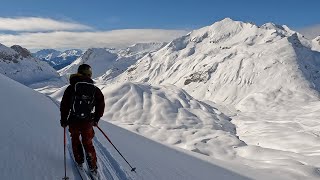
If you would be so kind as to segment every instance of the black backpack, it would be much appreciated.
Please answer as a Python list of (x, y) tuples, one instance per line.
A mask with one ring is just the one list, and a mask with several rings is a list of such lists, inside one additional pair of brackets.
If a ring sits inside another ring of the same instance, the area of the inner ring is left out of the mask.
[(74, 93), (72, 105), (71, 110), (72, 115), (76, 117), (78, 119), (90, 119), (92, 118), (91, 115), (94, 105), (95, 95), (96, 89), (97, 87), (91, 83), (85, 82), (77, 82), (74, 86)]

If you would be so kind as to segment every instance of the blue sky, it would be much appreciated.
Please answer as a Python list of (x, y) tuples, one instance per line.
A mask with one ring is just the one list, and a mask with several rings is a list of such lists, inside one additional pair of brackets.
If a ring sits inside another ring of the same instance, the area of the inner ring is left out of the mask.
[[(145, 0), (81, 0), (15, 0), (1, 0), (0, 13), (0, 18), (11, 18), (10, 21), (5, 21), (6, 25), (11, 23), (16, 18), (25, 18), (34, 17), (76, 24), (80, 26), (76, 28), (37, 29), (33, 30), (27, 28), (26, 30), (9, 27), (2, 28), (0, 23), (0, 33), (4, 34), (17, 35), (30, 31), (37, 32), (69, 31), (111, 32), (109, 30), (134, 29), (160, 29), (169, 30), (170, 38), (181, 35), (187, 31), (209, 25), (224, 18), (229, 17), (235, 20), (245, 21), (249, 21), (259, 25), (268, 22), (287, 25), (291, 28), (297, 30), (318, 27), (320, 24), (320, 0), (307, 0), (309, 1), (295, 0), (288, 1), (280, 0), (241, 0), (157, 0), (159, 1)], [(0, 36), (0, 43), (2, 43), (2, 38), (5, 40), (8, 37)], [(33, 22), (40, 26), (41, 23)], [(20, 24), (15, 25), (23, 28)], [(48, 24), (42, 23), (48, 27)]]

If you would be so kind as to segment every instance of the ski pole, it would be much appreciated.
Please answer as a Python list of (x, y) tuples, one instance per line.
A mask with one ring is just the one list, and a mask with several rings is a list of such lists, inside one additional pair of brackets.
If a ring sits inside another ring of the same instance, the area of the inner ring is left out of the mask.
[(130, 167), (132, 169), (130, 170), (136, 173), (136, 168), (131, 166), (130, 164), (120, 152), (115, 146), (112, 142), (108, 137), (99, 126), (96, 126), (106, 138), (115, 149), (121, 156), (126, 162)]
[(66, 180), (70, 179), (69, 178), (68, 176), (67, 178), (66, 169), (66, 127), (64, 127), (64, 168), (65, 174), (64, 178), (61, 179)]

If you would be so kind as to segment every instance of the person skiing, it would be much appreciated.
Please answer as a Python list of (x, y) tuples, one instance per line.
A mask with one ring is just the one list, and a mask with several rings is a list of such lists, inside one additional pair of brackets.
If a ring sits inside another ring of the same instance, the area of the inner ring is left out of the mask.
[[(86, 154), (86, 159), (90, 170), (92, 174), (97, 174), (97, 159), (95, 149), (93, 145), (92, 139), (94, 138), (94, 131), (93, 126), (97, 126), (100, 119), (103, 115), (105, 106), (104, 97), (100, 89), (93, 85), (92, 74), (91, 67), (87, 64), (83, 64), (78, 67), (77, 73), (70, 76), (70, 84), (65, 91), (63, 95), (60, 107), (61, 118), (60, 122), (62, 127), (66, 127), (69, 126), (69, 130), (71, 138), (73, 152), (75, 160), (80, 168), (84, 162), (84, 156), (83, 147)], [(92, 112), (94, 108), (94, 114)], [(81, 136), (81, 142), (80, 139), (80, 134)]]

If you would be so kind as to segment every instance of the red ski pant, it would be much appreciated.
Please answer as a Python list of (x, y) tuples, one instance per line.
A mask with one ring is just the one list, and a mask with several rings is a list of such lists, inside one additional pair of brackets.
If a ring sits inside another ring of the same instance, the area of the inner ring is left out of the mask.
[[(73, 123), (69, 125), (69, 131), (71, 135), (72, 146), (74, 157), (76, 161), (76, 162), (80, 164), (84, 162), (84, 156), (83, 149), (84, 147), (84, 149), (86, 153), (88, 163), (91, 169), (92, 168), (97, 168), (97, 159), (95, 149), (93, 145), (92, 140), (94, 137), (94, 132), (93, 127), (91, 122), (76, 122), (78, 123)], [(81, 136), (81, 141), (80, 138), (80, 134)], [(83, 144), (83, 148), (82, 147)]]

